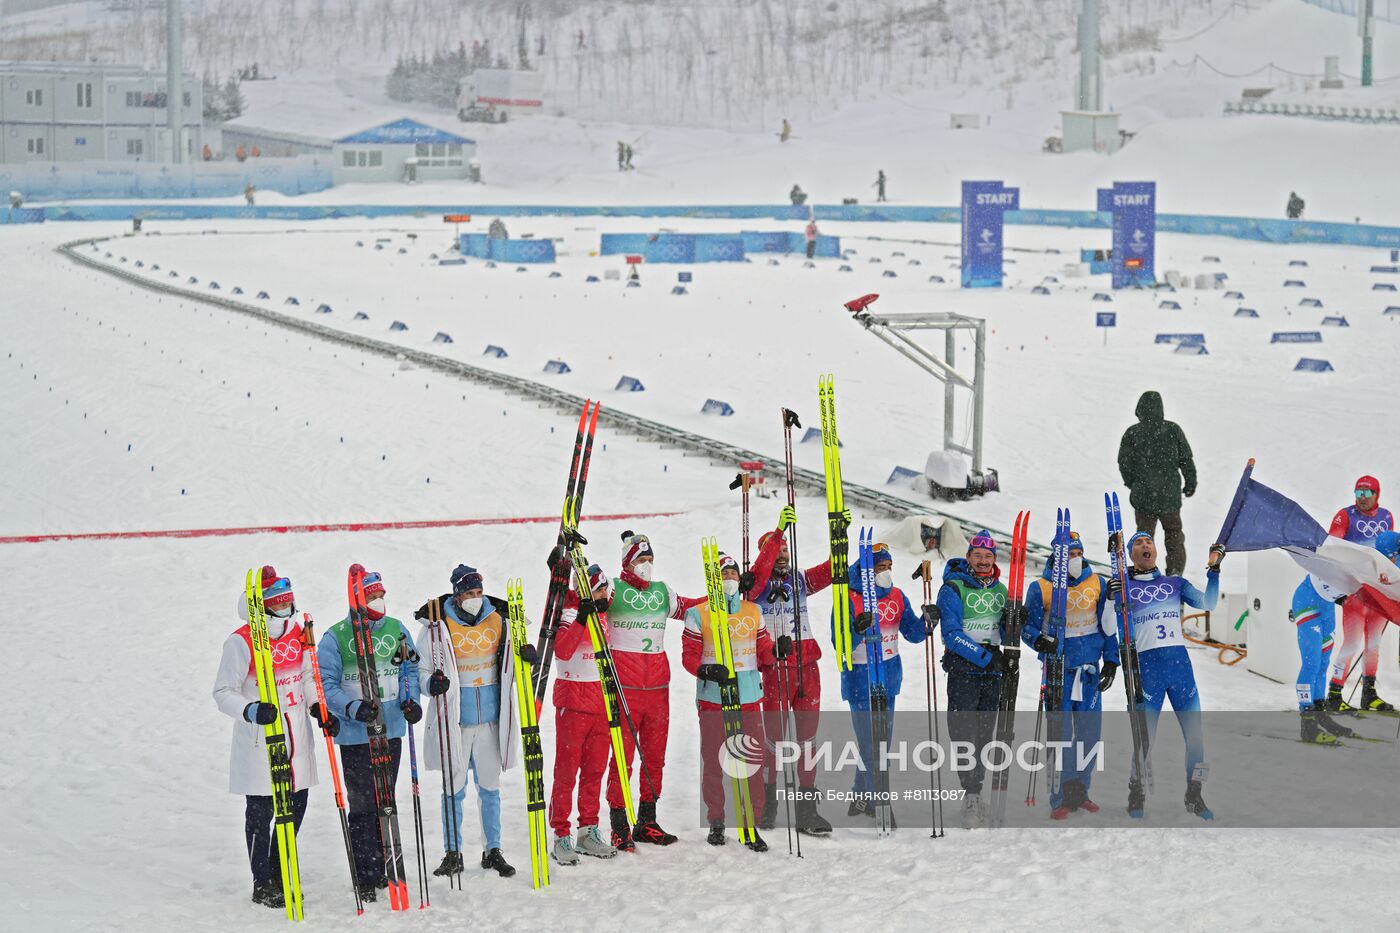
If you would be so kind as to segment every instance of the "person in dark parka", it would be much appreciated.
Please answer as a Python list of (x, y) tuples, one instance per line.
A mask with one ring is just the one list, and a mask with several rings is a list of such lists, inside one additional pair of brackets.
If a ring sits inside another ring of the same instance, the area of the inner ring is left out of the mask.
[(1125, 430), (1120, 442), (1118, 463), (1122, 479), (1129, 489), (1137, 530), (1155, 534), (1159, 520), (1163, 526), (1167, 556), (1166, 573), (1177, 576), (1185, 569), (1186, 551), (1181, 519), (1182, 496), (1191, 497), (1197, 488), (1197, 475), (1191, 448), (1180, 425), (1165, 419), (1161, 394), (1155, 391), (1145, 391), (1134, 409), (1139, 421)]

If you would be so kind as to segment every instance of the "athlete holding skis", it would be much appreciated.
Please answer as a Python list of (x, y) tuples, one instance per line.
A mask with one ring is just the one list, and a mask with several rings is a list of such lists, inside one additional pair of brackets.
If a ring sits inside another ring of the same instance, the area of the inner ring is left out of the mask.
[[(286, 907), (279, 868), (279, 852), (273, 829), (274, 805), (264, 727), (275, 722), (279, 711), (273, 704), (260, 702), (253, 660), (251, 632), (247, 619), (247, 602), (240, 593), (239, 615), (245, 623), (225, 639), (212, 695), (219, 710), (235, 720), (230, 756), (229, 791), (245, 795), (245, 833), (248, 857), (254, 883), (253, 902), (280, 909)], [(293, 789), (294, 826), (299, 830), (307, 805), (309, 788), (317, 783), (311, 717), (317, 714), (309, 658), (302, 650), (302, 628), (294, 619), (296, 608), (290, 579), (278, 576), (271, 566), (261, 568), (261, 584), (276, 683), (290, 755)], [(326, 727), (333, 736), (340, 722), (332, 716)]]
[[(1070, 812), (1081, 809), (1094, 814), (1100, 808), (1087, 796), (1093, 771), (1089, 764), (1075, 767), (1098, 742), (1101, 734), (1101, 695), (1113, 682), (1120, 663), (1115, 619), (1104, 615), (1108, 592), (1102, 579), (1084, 562), (1082, 539), (1072, 531), (1067, 570), (1068, 582), (1063, 638), (1064, 671), (1059, 740), (1075, 744), (1064, 752), (1062, 781), (1050, 791), (1051, 817), (1056, 820), (1066, 820)], [(1051, 631), (1047, 614), (1051, 601), (1052, 561), (1048, 561), (1041, 577), (1028, 586), (1025, 598), (1028, 619), (1022, 631), (1022, 641), (1039, 653), (1042, 662), (1059, 649), (1057, 633)]]
[[(1187, 791), (1183, 800), (1188, 811), (1208, 820), (1215, 818), (1202, 798), (1202, 785), (1208, 774), (1201, 723), (1201, 702), (1180, 622), (1186, 605), (1210, 612), (1216, 605), (1219, 592), (1219, 564), (1226, 550), (1220, 544), (1212, 545), (1205, 592), (1198, 590), (1182, 576), (1164, 575), (1156, 568), (1157, 550), (1151, 533), (1138, 532), (1129, 539), (1128, 554), (1131, 565), (1127, 578), (1126, 595), (1138, 658), (1146, 714), (1147, 742), (1150, 748), (1164, 702), (1169, 699), (1182, 730), (1186, 748)], [(1135, 820), (1144, 817), (1145, 790), (1136, 772), (1130, 777), (1128, 811)], [(1116, 576), (1109, 581), (1108, 588), (1116, 603), (1124, 596), (1122, 583)]]
[[(603, 776), (609, 761), (610, 733), (599, 668), (585, 620), (590, 614), (596, 615), (605, 638), (611, 634), (608, 618), (610, 580), (596, 563), (588, 568), (590, 593), (581, 600), (575, 590), (568, 590), (553, 639), (557, 673), (553, 693), (556, 744), (548, 819), (556, 837), (550, 856), (562, 865), (577, 865), (579, 853), (599, 858), (614, 858), (617, 850), (601, 836), (598, 827)], [(576, 844), (570, 838), (575, 783), (577, 787), (578, 833)]]
[[(450, 575), (452, 591), (422, 605), (415, 616), (424, 625), (417, 642), (428, 650), (419, 664), (420, 687), (431, 696), (428, 714), (430, 724), (445, 718), (448, 753), (454, 764), (452, 793), (442, 800), (445, 855), (434, 875), (447, 876), (463, 872), (460, 831), (468, 770), (474, 775), (482, 836), (481, 869), (494, 869), (502, 878), (514, 875), (516, 870), (506, 862), (501, 851), (499, 787), (503, 761), (510, 761), (510, 751), (515, 747), (517, 723), (501, 696), (507, 644), (503, 619), (483, 593), (483, 575), (473, 567), (461, 563)], [(447, 772), (435, 742), (428, 741), (425, 768)], [(535, 646), (525, 644), (527, 662), (534, 663)]]
[(839, 671), (841, 698), (848, 703), (862, 761), (866, 765), (856, 772), (848, 815), (875, 818), (876, 810), (873, 800), (875, 771), (880, 767), (875, 752), (878, 743), (889, 743), (893, 730), (893, 715), (882, 716), (885, 729), (884, 736), (871, 736), (871, 680), (864, 641), (871, 626), (878, 626), (882, 665), (889, 712), (893, 711), (902, 686), (902, 663), (899, 653), (900, 636), (910, 643), (919, 644), (927, 637), (926, 623), (921, 613), (916, 613), (908, 597), (893, 583), (891, 552), (885, 543), (873, 545), (874, 582), (876, 599), (873, 611), (863, 603), (861, 573), (859, 565), (849, 568), (851, 617), (858, 644), (852, 653), (853, 669)]
[[(777, 771), (774, 745), (782, 735), (780, 718), (785, 708), (791, 710), (795, 727), (794, 739), (804, 750), (819, 728), (821, 681), (818, 661), (822, 656), (820, 644), (812, 634), (807, 606), (810, 596), (827, 588), (831, 582), (831, 559), (794, 575), (785, 533), (796, 520), (794, 509), (788, 505), (781, 510), (777, 529), (760, 536), (758, 553), (752, 569), (754, 581), (748, 592), (763, 615), (765, 627), (775, 646), (775, 667), (762, 671), (762, 692), (766, 738), (764, 748), (765, 794), (759, 828), (770, 829), (774, 827), (777, 810)], [(829, 835), (832, 825), (817, 812), (814, 762), (804, 753), (796, 762), (800, 790), (794, 818), (799, 832), (810, 835)], [(794, 586), (801, 615), (799, 628), (794, 626)], [(799, 644), (793, 645), (794, 631), (800, 632)], [(779, 676), (778, 665), (785, 665), (785, 678)], [(781, 696), (784, 682), (787, 687), (787, 697)]]
[[(634, 840), (666, 846), (678, 838), (662, 829), (656, 819), (656, 804), (662, 788), (669, 723), (670, 664), (664, 647), (667, 621), (684, 619), (685, 610), (705, 602), (705, 598), (682, 599), (664, 582), (653, 580), (654, 556), (648, 537), (627, 531), (623, 533), (622, 572), (614, 587), (609, 614), (610, 640), (615, 668), (641, 746), (638, 785), (642, 794), (635, 827), (629, 825), (616, 761), (609, 767), (608, 794), (613, 846), (625, 851), (634, 849)], [(622, 737), (629, 774), (634, 773), (631, 767), (635, 745), (630, 729)]]
[(422, 716), (418, 665), (414, 643), (400, 620), (387, 615), (386, 590), (379, 573), (365, 572), (358, 564), (351, 567), (352, 574), (362, 573), (366, 620), (370, 627), (377, 684), (371, 688), (379, 699), (367, 701), (360, 678), (357, 652), (350, 614), (327, 629), (318, 644), (324, 691), (331, 714), (345, 717), (335, 741), (339, 747), (349, 803), (349, 820), (358, 881), (363, 900), (375, 901), (377, 887), (385, 883), (384, 851), (377, 822), (378, 812), (367, 725), (382, 714), (391, 754), (389, 773), (396, 778), (407, 724), (417, 723)]
[[(1380, 640), (1387, 621), (1386, 616), (1367, 600), (1348, 600), (1343, 606), (1343, 641), (1340, 650), (1334, 652), (1327, 706), (1333, 712), (1351, 710), (1342, 698), (1342, 691), (1353, 660), (1360, 651), (1363, 657), (1361, 709), (1392, 713), (1396, 708), (1376, 695), (1375, 683), (1379, 662)], [(1379, 481), (1370, 475), (1359, 477), (1354, 486), (1354, 505), (1337, 511), (1328, 533), (1354, 543), (1371, 544), (1383, 533), (1395, 530), (1394, 518), (1389, 510), (1379, 507)]]
[[(725, 665), (719, 661), (710, 609), (705, 604), (687, 610), (682, 641), (682, 665), (697, 678), (696, 695), (700, 734), (702, 796), (706, 806), (709, 825), (708, 842), (712, 845), (725, 845), (725, 779), (720, 758), (726, 735), (721, 703), (721, 685), (729, 675)], [(719, 559), (731, 649), (738, 690), (743, 734), (757, 742), (762, 734), (760, 709), (763, 695), (763, 674), (774, 665), (773, 640), (764, 625), (760, 608), (740, 594), (740, 565), (731, 557), (720, 552)], [(762, 768), (746, 760), (740, 762), (731, 757), (730, 762), (753, 768), (747, 778), (755, 828), (747, 847), (761, 853), (769, 848), (755, 830), (762, 820), (764, 803), (759, 794), (762, 784)]]
[(945, 650), (941, 662), (947, 675), (948, 733), (953, 742), (971, 742), (976, 760), (975, 767), (958, 772), (963, 791), (962, 824), (968, 830), (981, 825), (987, 816), (981, 793), (986, 770), (981, 761), (982, 748), (992, 737), (1000, 698), (1001, 676), (1005, 667), (1001, 649), (1008, 593), (1000, 578), (995, 540), (985, 528), (971, 537), (965, 559), (954, 558), (947, 562), (935, 606)]

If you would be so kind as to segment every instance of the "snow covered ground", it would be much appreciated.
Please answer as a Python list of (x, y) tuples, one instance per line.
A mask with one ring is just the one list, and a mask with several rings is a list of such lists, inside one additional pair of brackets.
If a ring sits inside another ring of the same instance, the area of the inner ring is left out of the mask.
[[(1186, 515), (1194, 555), (1201, 556), (1245, 456), (1319, 515), (1339, 502), (1354, 474), (1395, 459), (1384, 436), (1373, 461), (1357, 451), (1368, 409), (1340, 402), (1379, 393), (1389, 332), (1360, 269), (1373, 258), (1354, 250), (1307, 249), (1309, 292), (1350, 317), (1349, 332), (1328, 329), (1322, 350), (1339, 369), (1319, 383), (1288, 372), (1297, 348), (1268, 347), (1266, 331), (1316, 326), (1280, 287), (1292, 249), (1163, 237), (1163, 267), (1227, 271), (1262, 319), (1238, 322), (1220, 292), (1178, 292), (1182, 312), (1157, 311), (1152, 295), (1115, 295), (1121, 323), (1105, 351), (1091, 322), (1093, 284), (1064, 278), (1048, 298), (1027, 292), (1068, 257), (1020, 252), (1004, 293), (965, 294), (924, 280), (946, 269), (951, 247), (858, 240), (857, 235), (952, 240), (939, 228), (839, 231), (858, 252), (847, 274), (834, 264), (697, 268), (690, 296), (669, 296), (666, 271), (647, 267), (641, 290), (581, 279), (617, 262), (584, 255), (596, 233), (542, 219), (533, 232), (565, 237), (560, 280), (538, 269), (429, 266), (424, 255), (445, 236), (440, 223), (328, 224), (303, 233), (278, 232), (276, 224), (222, 225), (220, 234), (119, 239), (103, 249), (233, 287), (299, 295), (305, 315), (323, 300), (337, 310), (317, 320), (343, 324), (360, 307), (377, 337), (398, 317), (415, 347), (443, 328), (473, 363), (486, 341), (511, 348), (506, 367), (662, 420), (776, 451), (779, 403), (810, 413), (816, 373), (837, 373), (850, 478), (878, 485), (893, 462), (917, 462), (939, 432), (929, 383), (842, 317), (840, 299), (881, 289), (881, 310), (952, 309), (988, 316), (996, 331), (990, 356), (989, 462), (1002, 469), (1007, 492), (967, 506), (970, 516), (1001, 524), (1018, 507), (1079, 506), (1091, 548), (1099, 547), (1098, 491), (1115, 485), (1112, 455), (1140, 388), (1161, 388), (1195, 444), (1204, 480)], [(549, 515), (556, 510), (573, 419), (504, 396), (118, 283), (52, 253), (59, 240), (113, 232), (110, 224), (7, 229), (0, 459), (9, 486), (0, 533)], [(519, 573), (537, 614), (551, 523), (369, 533), (5, 545), (35, 630), (74, 632), (54, 643), (54, 665), (21, 665), (16, 696), (62, 695), (0, 725), (9, 754), (0, 775), (17, 819), (0, 866), (0, 897), (27, 929), (268, 927), (285, 921), (248, 905), (240, 834), (241, 802), (223, 790), (228, 728), (206, 692), (245, 566), (269, 561), (293, 577), (300, 603), (325, 625), (340, 615), (343, 568), (357, 560), (384, 572), (398, 612), (441, 590), (451, 565), (470, 560), (496, 582)], [(555, 873), (548, 893), (470, 872), (462, 897), (438, 888), (429, 927), (485, 917), (507, 929), (657, 916), (686, 925), (725, 923), (735, 911), (758, 930), (868, 920), (872, 907), (834, 880), (877, 858), (883, 875), (878, 914), (889, 925), (1029, 923), (1028, 906), (1075, 891), (1072, 909), (1049, 909), (1047, 927), (1237, 928), (1266, 917), (1322, 922), (1333, 908), (1312, 896), (1316, 864), (1400, 861), (1400, 838), (1392, 831), (1107, 830), (952, 832), (939, 842), (914, 829), (885, 844), (849, 829), (804, 846), (805, 861), (705, 847), (693, 776), (699, 766), (691, 687), (673, 642), (672, 730), (663, 818), (683, 836), (678, 847)], [(610, 435), (590, 477), (589, 512), (680, 512), (675, 517), (595, 524), (593, 554), (611, 569), (621, 527), (644, 526), (658, 549), (660, 571), (684, 593), (701, 589), (695, 539), (713, 532), (732, 550), (738, 531), (731, 470)], [(317, 789), (302, 839), (309, 923), (327, 928), (350, 918), (329, 788)], [(1195, 659), (1208, 709), (1283, 709), (1292, 689), (1216, 663), (1208, 651)], [(1389, 923), (1364, 872), (1329, 881), (1363, 929)], [(517, 773), (502, 782), (507, 855), (525, 861), (522, 789)], [(1162, 330), (1204, 330), (1212, 355), (1188, 360), (1150, 342)], [(1332, 457), (1297, 458), (1297, 425), (1324, 421)], [(1012, 245), (1068, 249), (1094, 234), (1015, 230)], [(924, 703), (920, 652), (909, 646), (903, 708)], [(803, 501), (803, 553), (822, 553), (817, 502)], [(730, 397), (739, 413), (723, 420), (696, 415), (702, 396)], [(648, 392), (622, 397), (608, 391), (624, 368), (646, 381)], [(1216, 808), (1234, 794), (1248, 777), (1216, 775)], [(576, 368), (563, 378), (536, 372), (556, 354)], [(1047, 386), (1064, 386), (1064, 414), (1046, 405)], [(1167, 785), (1153, 804), (1170, 814), (1177, 791)], [(841, 709), (834, 678), (826, 678), (824, 706)], [(395, 251), (410, 226), (422, 235), (404, 256)], [(1381, 687), (1395, 693), (1400, 681), (1387, 665)], [(426, 778), (426, 807), (435, 811), (435, 777)], [(354, 247), (388, 234), (394, 248)], [(783, 354), (776, 345), (795, 331), (797, 350)]]

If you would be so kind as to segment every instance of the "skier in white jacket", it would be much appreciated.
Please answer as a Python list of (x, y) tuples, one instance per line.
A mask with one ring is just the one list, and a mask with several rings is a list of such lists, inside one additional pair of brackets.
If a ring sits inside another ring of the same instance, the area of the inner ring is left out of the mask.
[[(235, 720), (230, 756), (229, 791), (246, 796), (245, 829), (249, 862), (254, 881), (253, 902), (276, 908), (284, 907), (278, 848), (273, 829), (274, 810), (268, 755), (264, 740), (265, 726), (276, 721), (277, 706), (259, 701), (245, 598), (240, 593), (239, 614), (244, 624), (226, 638), (212, 694), (219, 709)], [(292, 766), (294, 825), (298, 830), (307, 806), (308, 788), (317, 783), (311, 716), (315, 693), (309, 657), (303, 650), (303, 628), (295, 619), (295, 601), (289, 578), (279, 577), (271, 566), (264, 566), (261, 581), (283, 729)], [(339, 721), (331, 717), (328, 728), (338, 732)]]

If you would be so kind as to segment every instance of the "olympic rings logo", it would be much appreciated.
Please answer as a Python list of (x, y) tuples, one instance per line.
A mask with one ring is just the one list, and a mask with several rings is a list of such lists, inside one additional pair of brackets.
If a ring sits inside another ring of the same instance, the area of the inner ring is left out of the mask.
[(998, 592), (991, 593), (983, 592), (973, 592), (966, 595), (967, 606), (974, 613), (990, 615), (1001, 611), (1005, 604), (1006, 600), (1005, 596)]
[(1390, 530), (1389, 523), (1384, 519), (1372, 520), (1364, 519), (1356, 522), (1355, 525), (1359, 533), (1368, 538), (1374, 537), (1378, 534)]
[(496, 632), (474, 629), (470, 629), (465, 631), (455, 630), (450, 633), (454, 649), (458, 651), (472, 649), (479, 654), (493, 653), (499, 640)]
[(877, 610), (876, 614), (882, 626), (891, 623), (897, 622), (902, 612), (902, 607), (891, 600), (882, 600), (877, 602)]
[(302, 651), (302, 644), (298, 641), (290, 641), (286, 642), (276, 642), (271, 645), (271, 655), (275, 665), (284, 665), (299, 661)]
[(1095, 595), (1085, 590), (1071, 590), (1067, 592), (1066, 598), (1067, 608), (1075, 610), (1087, 610), (1095, 607), (1097, 602)]
[(398, 639), (395, 635), (388, 633), (382, 633), (379, 635), (371, 635), (373, 651), (376, 656), (388, 655), (396, 649), (398, 643)]
[(746, 616), (738, 616), (736, 617), (731, 617), (731, 636), (743, 639), (752, 638), (755, 634), (758, 627), (758, 622)]
[(646, 612), (655, 612), (660, 610), (666, 602), (665, 597), (661, 591), (629, 589), (624, 589), (622, 593), (623, 601), (630, 607), (636, 610)]
[(1141, 586), (1129, 588), (1130, 598), (1145, 602), (1154, 602), (1166, 600), (1175, 595), (1175, 587), (1170, 584), (1149, 584)]

